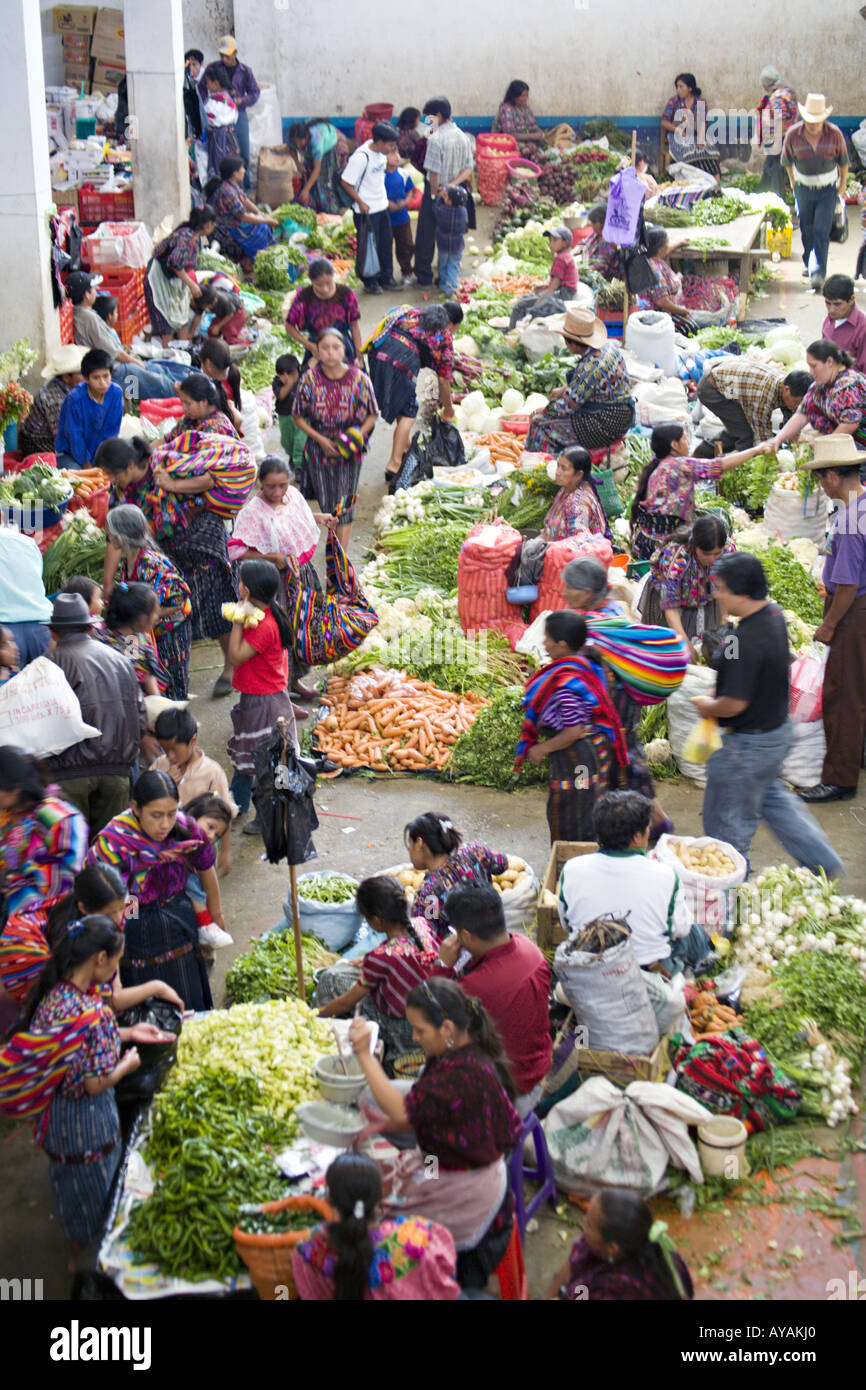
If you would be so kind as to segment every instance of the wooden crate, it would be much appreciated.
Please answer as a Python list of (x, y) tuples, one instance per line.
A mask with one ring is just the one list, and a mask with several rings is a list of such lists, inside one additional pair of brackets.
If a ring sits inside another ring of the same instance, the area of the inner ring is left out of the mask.
[(552, 846), (546, 869), (540, 885), (537, 907), (537, 942), (540, 949), (551, 949), (567, 937), (561, 926), (557, 908), (542, 905), (545, 889), (556, 894), (563, 866), (568, 860), (579, 855), (597, 852), (598, 845), (594, 842), (578, 842), (556, 841)]
[(603, 1075), (613, 1083), (626, 1086), (634, 1081), (663, 1081), (669, 1069), (668, 1037), (664, 1036), (660, 1041), (650, 1056), (580, 1047), (576, 1052), (578, 1073), (583, 1077), (594, 1075)]

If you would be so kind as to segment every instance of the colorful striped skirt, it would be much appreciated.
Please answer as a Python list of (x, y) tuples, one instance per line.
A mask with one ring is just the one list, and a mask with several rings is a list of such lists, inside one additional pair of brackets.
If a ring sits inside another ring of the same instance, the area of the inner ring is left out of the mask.
[(156, 979), (165, 981), (178, 993), (187, 1009), (202, 1011), (212, 1009), (213, 1003), (207, 973), (198, 940), (198, 925), (192, 901), (184, 893), (162, 903), (139, 904), (138, 917), (125, 919), (125, 950), (121, 965), (121, 983), (126, 988)]
[(116, 1099), (112, 1088), (99, 1094), (78, 1100), (56, 1093), (51, 1102), (44, 1146), (50, 1165), (50, 1178), (58, 1223), (67, 1240), (85, 1247), (99, 1235), (106, 1216), (111, 1187), (121, 1162), (123, 1150)]
[(353, 520), (362, 463), (361, 459), (342, 462), (329, 459), (314, 445), (309, 440), (304, 451), (301, 475), (301, 493), (307, 501), (317, 501), (321, 509), (326, 513), (339, 516), (340, 524), (350, 524)]
[(222, 604), (237, 601), (237, 594), (228, 560), (227, 535), (224, 522), (212, 512), (202, 510), (192, 515), (186, 528), (164, 541), (163, 549), (182, 574), (190, 590), (192, 609), (191, 637), (193, 641), (216, 638), (230, 632), (231, 626), (222, 616)]
[(590, 729), (586, 736), (578, 739), (566, 749), (559, 750), (550, 756), (550, 787), (547, 810), (551, 844), (558, 840), (573, 841), (594, 841), (593, 813), (596, 798), (609, 789), (613, 761), (608, 740), (600, 732)]
[(590, 450), (606, 448), (623, 437), (634, 423), (635, 414), (633, 403), (615, 403), (597, 408), (581, 410), (569, 416), (539, 415), (532, 421), (526, 444), (527, 450), (547, 452), (557, 455), (565, 449), (578, 445)]
[(189, 662), (191, 650), (191, 619), (176, 626), (160, 631), (156, 638), (157, 653), (168, 680), (165, 696), (176, 701), (188, 698)]

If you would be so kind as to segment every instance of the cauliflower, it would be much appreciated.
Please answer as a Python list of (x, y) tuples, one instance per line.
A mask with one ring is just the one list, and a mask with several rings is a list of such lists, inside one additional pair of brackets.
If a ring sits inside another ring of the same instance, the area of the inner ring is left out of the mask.
[(649, 766), (659, 766), (668, 760), (672, 755), (671, 745), (668, 739), (661, 738), (652, 740), (645, 745), (644, 750), (646, 761)]

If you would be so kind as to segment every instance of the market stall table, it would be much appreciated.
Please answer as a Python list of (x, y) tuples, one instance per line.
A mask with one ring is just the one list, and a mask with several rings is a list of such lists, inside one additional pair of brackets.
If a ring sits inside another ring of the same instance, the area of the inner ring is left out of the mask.
[[(671, 257), (698, 262), (725, 260), (738, 261), (738, 281), (740, 289), (737, 308), (737, 321), (743, 321), (746, 315), (746, 301), (753, 260), (766, 258), (767, 252), (756, 246), (765, 214), (761, 211), (739, 217), (728, 223), (707, 226), (689, 225), (670, 230), (669, 240)], [(728, 246), (702, 249), (700, 241), (709, 239), (726, 240)], [(651, 208), (647, 213), (651, 221)], [(688, 240), (693, 245), (683, 245)]]

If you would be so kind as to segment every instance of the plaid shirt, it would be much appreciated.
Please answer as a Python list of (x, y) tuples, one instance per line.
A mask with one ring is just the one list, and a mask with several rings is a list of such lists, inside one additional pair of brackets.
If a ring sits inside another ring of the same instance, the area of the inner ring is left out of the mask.
[(849, 159), (844, 135), (840, 129), (828, 121), (823, 123), (817, 144), (814, 148), (806, 138), (804, 123), (800, 121), (793, 125), (786, 136), (782, 152), (782, 164), (787, 169), (793, 167), (796, 174), (812, 177), (828, 173), (837, 166), (848, 165)]
[(772, 415), (775, 409), (782, 408), (781, 390), (785, 375), (766, 365), (731, 358), (712, 368), (710, 374), (712, 381), (725, 398), (739, 403), (751, 428), (756, 442), (768, 439), (772, 436)]
[(70, 390), (60, 377), (55, 377), (45, 383), (38, 391), (26, 418), (20, 423), (18, 429), (19, 446), (24, 457), (32, 453), (53, 452), (59, 424), (61, 407)]
[(462, 253), (464, 246), (464, 238), (468, 222), (468, 214), (465, 206), (447, 206), (439, 197), (433, 201), (433, 213), (435, 222), (437, 247), (440, 253), (449, 256)]
[(438, 173), (441, 186), (452, 183), (462, 171), (473, 164), (472, 146), (468, 136), (450, 119), (434, 131), (428, 138), (424, 165), (425, 173)]

